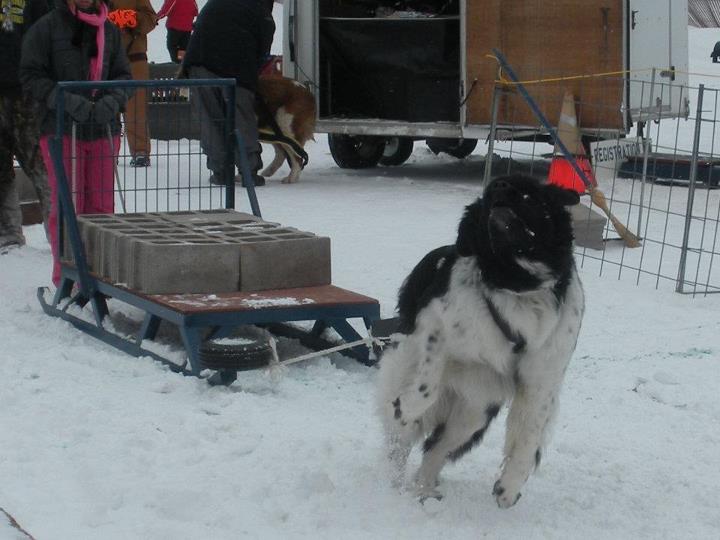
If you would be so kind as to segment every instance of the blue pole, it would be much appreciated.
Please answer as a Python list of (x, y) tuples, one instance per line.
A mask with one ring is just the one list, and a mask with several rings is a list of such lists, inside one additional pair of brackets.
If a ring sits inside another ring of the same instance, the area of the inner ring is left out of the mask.
[(570, 163), (585, 185), (588, 189), (592, 189), (594, 186), (580, 166), (578, 165), (574, 155), (570, 153), (568, 149), (562, 141), (557, 135), (557, 132), (544, 115), (535, 101), (529, 94), (524, 86), (519, 80), (511, 66), (510, 66), (502, 53), (498, 49), (493, 49), (493, 53), (500, 63), (503, 70), (505, 70), (510, 78), (515, 84), (522, 96), (528, 104), (538, 120), (549, 133), (565, 157)]
[(243, 184), (247, 190), (248, 196), (253, 214), (258, 217), (262, 217), (255, 189), (254, 179), (251, 171), (244, 141), (239, 131), (236, 128), (235, 133), (236, 141), (238, 152), (240, 159), (240, 168), (243, 179)]
[(235, 172), (235, 157), (234, 155), (235, 141), (234, 133), (235, 129), (235, 95), (236, 89), (234, 84), (224, 88), (224, 92), (227, 112), (225, 120), (226, 160), (225, 158), (225, 183), (226, 199), (225, 208), (230, 209), (235, 209), (235, 184), (234, 180)]

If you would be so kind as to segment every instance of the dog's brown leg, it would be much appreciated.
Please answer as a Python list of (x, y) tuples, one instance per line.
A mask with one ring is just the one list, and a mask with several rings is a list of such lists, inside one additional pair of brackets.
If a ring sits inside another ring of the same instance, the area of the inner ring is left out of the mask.
[(272, 144), (275, 154), (274, 158), (270, 165), (265, 168), (260, 174), (265, 177), (270, 177), (274, 175), (283, 163), (285, 159), (284, 153), (282, 151), (281, 147), (277, 144)]
[(294, 183), (298, 181), (302, 168), (299, 161), (297, 157), (293, 151), (289, 150), (288, 152), (288, 157), (290, 164), (291, 169), (290, 173), (283, 181), (283, 183)]

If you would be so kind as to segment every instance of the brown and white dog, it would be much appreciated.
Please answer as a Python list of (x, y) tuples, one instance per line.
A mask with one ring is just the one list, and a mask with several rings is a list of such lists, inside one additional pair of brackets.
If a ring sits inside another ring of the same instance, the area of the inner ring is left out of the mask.
[[(305, 143), (313, 138), (316, 120), (316, 109), (314, 96), (305, 86), (289, 78), (277, 76), (260, 76), (257, 91), (259, 99), (256, 108), (260, 141), (272, 145), (275, 151), (275, 156), (271, 164), (262, 171), (262, 176), (269, 177), (276, 173), (286, 159), (291, 169), (288, 176), (281, 183), (293, 183), (298, 181), (302, 169), (307, 161), (307, 155), (304, 150)], [(277, 129), (283, 134), (278, 136)]]

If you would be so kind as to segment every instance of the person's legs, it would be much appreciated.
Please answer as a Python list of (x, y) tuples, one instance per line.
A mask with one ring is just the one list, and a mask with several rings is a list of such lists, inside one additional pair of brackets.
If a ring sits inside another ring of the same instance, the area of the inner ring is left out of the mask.
[(179, 63), (178, 52), (178, 42), (177, 44), (178, 31), (167, 27), (166, 41), (166, 45), (170, 58), (173, 63)]
[[(257, 118), (255, 110), (255, 93), (242, 87), (237, 87), (236, 96), (236, 103), (235, 124), (240, 133), (243, 138), (251, 172), (256, 175), (258, 170), (262, 167), (261, 150), (258, 133)], [(235, 163), (239, 166), (240, 162), (240, 158), (237, 154)]]
[(80, 141), (78, 152), (83, 158), (83, 170), (78, 179), (80, 188), (85, 194), (83, 207), (78, 209), (78, 214), (114, 213), (114, 191), (115, 155), (119, 145), (119, 136), (113, 136), (112, 147), (107, 137), (91, 141)]
[(36, 105), (29, 94), (25, 94), (17, 109), (16, 136), (16, 144), (15, 153), (17, 160), (24, 172), (32, 182), (42, 209), (43, 219), (46, 226), (50, 208), (50, 193), (45, 166), (43, 162), (39, 146), (39, 127), (36, 114)]
[(178, 62), (182, 61), (183, 58), (188, 46), (191, 34), (191, 32), (178, 31), (176, 30), (177, 35), (176, 42), (176, 55), (178, 58)]
[(8, 245), (23, 245), (25, 241), (22, 231), (22, 217), (13, 166), (13, 158), (15, 151), (15, 111), (19, 98), (0, 96), (0, 247)]
[[(225, 109), (222, 91), (219, 87), (194, 87), (190, 95), (192, 107), (196, 118), (200, 123), (200, 139), (201, 147), (207, 158), (207, 166), (215, 174), (220, 176), (225, 165), (225, 150), (227, 142), (225, 138)], [(216, 74), (200, 66), (190, 66), (189, 71), (189, 77), (193, 79), (207, 79), (218, 78)]]
[[(148, 158), (150, 154), (150, 142), (146, 118), (147, 100), (147, 91), (143, 88), (137, 88), (134, 94), (128, 101), (124, 115), (127, 138), (131, 154), (135, 160), (141, 156)], [(147, 60), (130, 61), (131, 72), (134, 80), (144, 80), (149, 79), (149, 68)]]

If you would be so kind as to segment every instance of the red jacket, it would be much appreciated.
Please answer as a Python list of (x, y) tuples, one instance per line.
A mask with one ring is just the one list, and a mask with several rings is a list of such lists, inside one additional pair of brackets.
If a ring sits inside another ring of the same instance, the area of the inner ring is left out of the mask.
[(166, 28), (187, 32), (192, 31), (193, 26), (193, 22), (198, 13), (198, 8), (195, 0), (165, 0), (163, 5), (157, 15), (159, 20), (167, 16)]

